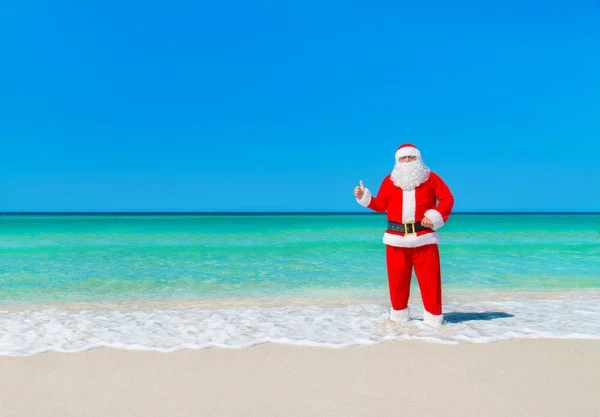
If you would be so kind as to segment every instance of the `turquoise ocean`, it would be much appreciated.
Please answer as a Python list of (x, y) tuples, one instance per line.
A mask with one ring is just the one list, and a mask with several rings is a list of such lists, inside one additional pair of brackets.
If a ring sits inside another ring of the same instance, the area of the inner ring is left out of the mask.
[(56, 215), (0, 215), (0, 354), (28, 355), (50, 350), (77, 351), (99, 346), (162, 350), (216, 346), (241, 347), (270, 342), (339, 347), (413, 338), (448, 343), (464, 341), (484, 342), (517, 337), (600, 337), (600, 214), (454, 214), (439, 232), (446, 324), (442, 329), (428, 329), (419, 319), (422, 312), (418, 287), (414, 278), (411, 305), (416, 320), (403, 326), (384, 320), (389, 307), (383, 236), (386, 226), (385, 214), (356, 214)]

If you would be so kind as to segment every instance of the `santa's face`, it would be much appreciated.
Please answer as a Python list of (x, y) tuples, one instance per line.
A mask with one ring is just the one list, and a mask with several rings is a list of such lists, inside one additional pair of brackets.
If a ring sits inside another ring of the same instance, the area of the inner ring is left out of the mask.
[(410, 155), (412, 156), (403, 156), (398, 159), (399, 162), (402, 163), (411, 162), (416, 160), (417, 158), (418, 157), (414, 156)]
[(429, 177), (430, 172), (429, 168), (425, 165), (421, 159), (414, 156), (405, 156), (398, 159), (397, 163), (395, 165), (391, 175), (391, 179), (394, 184), (404, 190), (413, 190), (419, 185), (426, 181)]

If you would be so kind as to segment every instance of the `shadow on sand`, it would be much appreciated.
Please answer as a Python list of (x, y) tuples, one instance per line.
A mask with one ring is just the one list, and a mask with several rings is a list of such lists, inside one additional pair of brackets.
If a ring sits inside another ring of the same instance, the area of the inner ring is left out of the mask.
[(451, 312), (444, 315), (444, 321), (451, 323), (459, 323), (467, 321), (486, 320), (491, 320), (501, 318), (509, 318), (514, 317), (514, 315), (503, 312), (485, 311), (487, 312)]

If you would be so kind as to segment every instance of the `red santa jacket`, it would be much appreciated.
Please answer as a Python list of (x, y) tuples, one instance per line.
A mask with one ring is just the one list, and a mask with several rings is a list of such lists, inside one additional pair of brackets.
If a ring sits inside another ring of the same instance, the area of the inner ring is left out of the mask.
[(393, 183), (390, 175), (385, 177), (380, 187), (378, 195), (374, 197), (366, 187), (362, 198), (357, 200), (360, 205), (381, 213), (386, 212), (388, 220), (400, 223), (412, 222), (419, 223), (427, 216), (433, 223), (433, 227), (413, 234), (406, 235), (400, 232), (387, 229), (383, 238), (384, 243), (392, 246), (407, 247), (416, 247), (439, 242), (439, 235), (436, 231), (443, 226), (448, 219), (454, 204), (454, 198), (448, 187), (438, 175), (432, 172), (427, 180), (412, 190), (404, 190)]

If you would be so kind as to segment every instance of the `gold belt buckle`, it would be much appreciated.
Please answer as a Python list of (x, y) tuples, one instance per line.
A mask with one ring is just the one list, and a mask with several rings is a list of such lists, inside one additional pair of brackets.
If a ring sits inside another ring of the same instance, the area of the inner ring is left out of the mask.
[[(408, 223), (404, 223), (404, 231), (405, 235), (414, 235), (416, 234), (415, 229), (415, 223), (413, 222), (406, 222)], [(409, 233), (407, 230), (407, 225), (412, 225), (412, 232)]]

